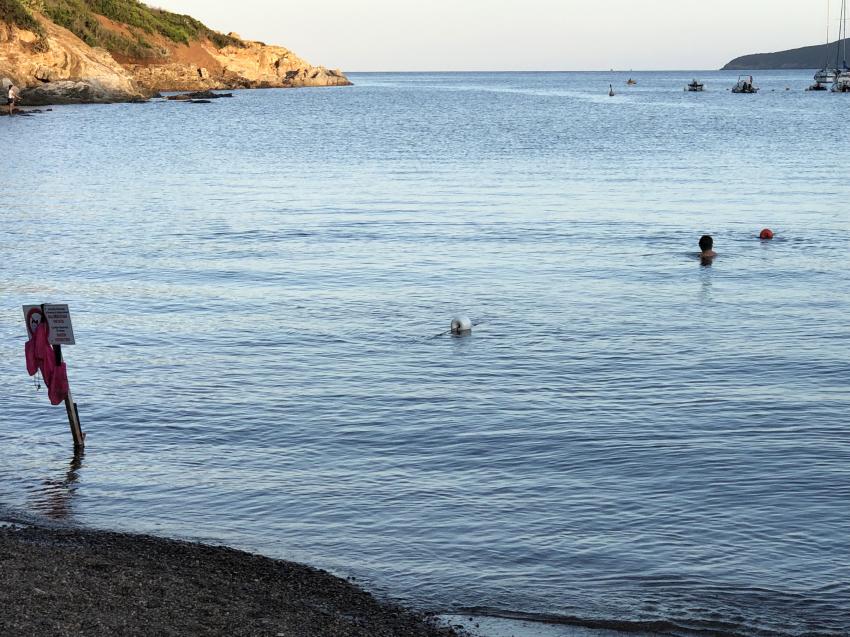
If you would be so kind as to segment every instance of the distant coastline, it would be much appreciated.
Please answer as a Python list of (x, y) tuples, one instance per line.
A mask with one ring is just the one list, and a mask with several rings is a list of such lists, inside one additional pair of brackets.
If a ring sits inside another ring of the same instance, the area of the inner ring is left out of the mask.
[[(826, 62), (833, 62), (842, 41), (832, 42), (832, 43), (792, 49), (776, 52), (744, 55), (734, 59), (727, 63), (721, 70), (773, 70), (815, 69), (822, 68)], [(850, 44), (850, 41), (845, 40), (846, 44)]]

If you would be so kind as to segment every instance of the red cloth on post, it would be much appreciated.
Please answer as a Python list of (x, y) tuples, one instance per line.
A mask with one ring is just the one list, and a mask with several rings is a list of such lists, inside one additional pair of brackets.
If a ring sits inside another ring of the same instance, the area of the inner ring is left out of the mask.
[(40, 371), (48, 390), (48, 397), (53, 405), (57, 405), (66, 399), (69, 391), (67, 376), (67, 369), (65, 363), (56, 366), (56, 354), (48, 339), (48, 326), (46, 322), (42, 322), (31, 339), (25, 344), (25, 350), (27, 370), (31, 376)]
[(66, 364), (64, 362), (54, 368), (51, 381), (48, 387), (48, 396), (52, 405), (57, 405), (64, 401), (68, 395), (69, 389)]

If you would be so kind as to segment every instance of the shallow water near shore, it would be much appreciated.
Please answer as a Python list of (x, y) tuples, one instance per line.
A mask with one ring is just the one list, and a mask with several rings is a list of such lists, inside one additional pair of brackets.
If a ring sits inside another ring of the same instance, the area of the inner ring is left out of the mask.
[[(850, 632), (850, 278), (847, 273), (850, 150), (839, 130), (850, 112), (848, 96), (803, 92), (811, 72), (759, 72), (760, 95), (731, 95), (736, 73), (700, 73), (706, 93), (683, 92), (694, 73), (351, 74), (354, 88), (249, 91), (205, 105), (155, 101), (144, 105), (62, 107), (40, 116), (2, 120), (0, 139), (15, 152), (1, 168), (0, 363), (0, 514), (218, 542), (324, 567), (416, 607), (457, 615), (508, 616), (548, 623), (550, 632), (570, 625), (684, 635), (845, 635)], [(52, 408), (25, 373), (22, 303), (68, 302), (78, 344), (64, 349), (88, 442), (84, 457), (73, 461), (63, 408)], [(708, 268), (696, 260), (696, 239), (711, 232), (720, 257)], [(466, 339), (445, 334), (455, 312), (479, 322)], [(777, 233), (774, 242), (757, 240), (766, 225)]]

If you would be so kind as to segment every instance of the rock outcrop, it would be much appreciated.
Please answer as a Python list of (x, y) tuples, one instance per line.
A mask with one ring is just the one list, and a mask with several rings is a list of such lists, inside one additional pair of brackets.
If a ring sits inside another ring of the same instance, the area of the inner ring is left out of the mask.
[(191, 91), (215, 89), (326, 86), (344, 86), (352, 83), (338, 70), (330, 70), (323, 67), (313, 67), (286, 48), (266, 45), (258, 42), (242, 41), (242, 46), (231, 45), (219, 49), (209, 41), (205, 40), (186, 45), (175, 45), (170, 48), (170, 61), (153, 63), (128, 61), (125, 65), (139, 87), (150, 92), (163, 91)]
[(54, 23), (44, 15), (31, 11), (36, 27), (27, 28), (0, 20), (0, 79), (6, 84), (11, 81), (21, 88), (21, 104), (33, 105), (92, 102), (121, 102), (142, 100), (161, 91), (198, 91), (218, 89), (324, 86), (343, 86), (351, 84), (341, 71), (312, 66), (284, 47), (243, 40), (233, 33), (226, 36), (210, 31), (195, 21), (205, 31), (183, 41), (176, 41), (157, 33), (149, 33), (98, 14), (92, 14), (98, 34), (113, 34), (126, 40), (144, 39), (144, 51), (155, 52), (150, 55), (132, 57), (130, 53), (90, 46), (74, 33)]
[(42, 21), (45, 34), (41, 39), (37, 34), (13, 26), (0, 24), (0, 78), (7, 78), (21, 88), (21, 103), (33, 105), (90, 102), (115, 102), (139, 100), (145, 98), (133, 79), (132, 75), (104, 50), (91, 48), (69, 31), (46, 20)]

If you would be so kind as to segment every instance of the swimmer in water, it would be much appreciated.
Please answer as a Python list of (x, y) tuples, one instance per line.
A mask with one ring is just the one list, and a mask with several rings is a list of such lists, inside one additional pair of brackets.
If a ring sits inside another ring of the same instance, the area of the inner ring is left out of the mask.
[(718, 255), (713, 249), (713, 238), (709, 235), (703, 235), (699, 240), (699, 246), (701, 251), (699, 256), (703, 263), (710, 263)]

